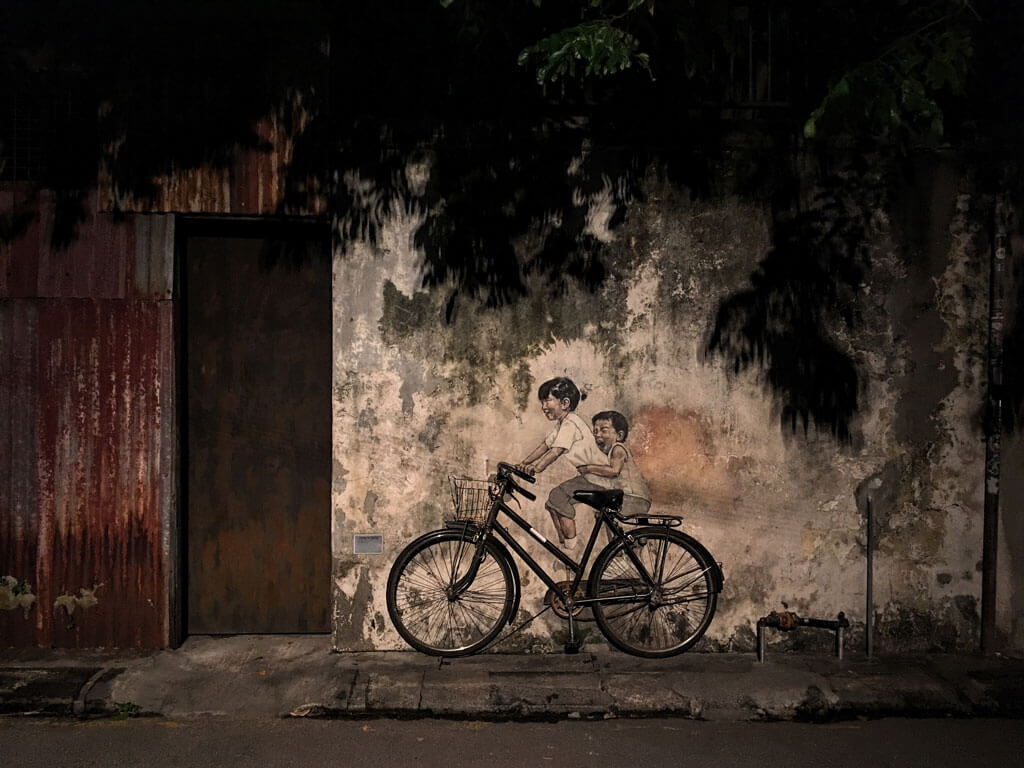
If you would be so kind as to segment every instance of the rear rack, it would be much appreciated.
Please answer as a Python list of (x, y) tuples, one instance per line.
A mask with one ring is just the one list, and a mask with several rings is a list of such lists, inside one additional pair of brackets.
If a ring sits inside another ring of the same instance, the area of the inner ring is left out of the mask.
[(644, 513), (644, 514), (625, 516), (620, 514), (616, 516), (623, 522), (630, 525), (657, 525), (669, 527), (679, 527), (682, 522), (682, 518), (674, 515)]

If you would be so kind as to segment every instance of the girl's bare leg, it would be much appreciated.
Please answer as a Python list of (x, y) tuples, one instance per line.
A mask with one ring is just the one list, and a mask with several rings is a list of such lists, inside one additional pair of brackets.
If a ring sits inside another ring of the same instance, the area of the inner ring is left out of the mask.
[[(559, 541), (559, 547), (571, 557), (574, 548), (576, 532), (575, 523), (572, 519), (566, 518), (549, 509), (549, 513)], [(571, 580), (573, 576), (573, 572), (560, 561), (555, 560), (555, 571), (564, 570), (566, 580)], [(571, 524), (571, 529), (567, 531), (566, 523)]]

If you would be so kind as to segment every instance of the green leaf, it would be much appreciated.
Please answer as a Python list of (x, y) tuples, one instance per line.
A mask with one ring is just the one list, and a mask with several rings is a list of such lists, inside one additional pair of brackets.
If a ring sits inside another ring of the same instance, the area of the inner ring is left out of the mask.
[(592, 20), (557, 32), (521, 51), (517, 59), (521, 66), (537, 57), (537, 78), (539, 83), (565, 76), (575, 77), (578, 60), (585, 75), (607, 75), (622, 71), (632, 66), (634, 58), (639, 66), (649, 71), (649, 58), (637, 53), (638, 43), (636, 38), (605, 20)]

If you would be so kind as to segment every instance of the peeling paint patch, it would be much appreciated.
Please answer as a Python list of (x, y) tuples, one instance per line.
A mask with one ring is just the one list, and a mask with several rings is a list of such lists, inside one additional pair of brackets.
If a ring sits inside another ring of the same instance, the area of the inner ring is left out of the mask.
[(933, 652), (950, 652), (974, 650), (980, 626), (979, 599), (972, 595), (958, 595), (936, 604), (923, 605), (919, 607), (900, 602), (893, 601), (885, 606), (877, 626), (880, 647), (889, 652), (898, 652), (923, 646)]
[(349, 568), (343, 568), (344, 574), (335, 577), (334, 628), (334, 644), (336, 648), (369, 650), (373, 648), (372, 634), (366, 631), (373, 620), (371, 611), (373, 591), (370, 582), (369, 567), (351, 563)]
[(68, 593), (58, 596), (54, 602), (54, 611), (63, 608), (68, 620), (67, 629), (73, 629), (75, 625), (75, 612), (79, 607), (84, 611), (99, 604), (96, 592), (105, 585), (100, 583), (94, 585), (90, 588), (80, 588), (78, 596)]
[(339, 494), (344, 492), (347, 487), (347, 481), (346, 476), (350, 473), (336, 458), (333, 462), (332, 481), (332, 489), (334, 493)]
[(406, 539), (410, 540), (414, 537), (425, 531), (437, 529), (443, 524), (442, 508), (431, 501), (425, 501), (416, 504), (405, 518), (408, 523), (402, 527), (405, 532)]
[(359, 414), (357, 423), (360, 429), (369, 431), (373, 431), (377, 425), (379, 420), (373, 410), (369, 409), (363, 409)]
[(377, 494), (371, 491), (368, 491), (364, 499), (363, 511), (365, 518), (373, 528), (377, 526), (374, 517), (378, 500)]
[(742, 602), (749, 602), (752, 613), (764, 612), (780, 598), (772, 571), (769, 567), (756, 565), (743, 565), (732, 570), (725, 585), (726, 593), (725, 599), (734, 604)]
[(383, 287), (383, 314), (379, 325), (386, 344), (395, 345), (414, 335), (424, 328), (433, 326), (440, 318), (432, 304), (430, 294), (418, 291), (408, 298), (402, 294), (391, 280), (387, 280)]
[(426, 421), (424, 428), (420, 431), (418, 438), (419, 442), (433, 452), (439, 447), (440, 443), (439, 439), (443, 429), (444, 421), (431, 415)]
[(32, 593), (31, 586), (24, 581), (8, 575), (0, 578), (0, 610), (12, 610), (20, 608), (27, 620), (29, 612), (36, 600), (36, 596)]

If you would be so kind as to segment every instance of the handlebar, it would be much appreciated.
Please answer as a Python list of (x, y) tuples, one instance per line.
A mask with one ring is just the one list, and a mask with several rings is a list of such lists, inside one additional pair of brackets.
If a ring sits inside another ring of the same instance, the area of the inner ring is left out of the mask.
[(532, 501), (536, 501), (536, 495), (523, 488), (512, 479), (511, 475), (515, 475), (525, 480), (530, 483), (536, 483), (536, 478), (529, 474), (506, 462), (500, 462), (498, 465), (498, 477), (505, 480), (507, 490), (513, 490)]
[(509, 473), (514, 474), (532, 484), (536, 482), (536, 478), (513, 465), (506, 462), (500, 462), (498, 465), (498, 472), (507, 476)]

